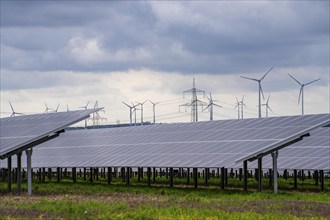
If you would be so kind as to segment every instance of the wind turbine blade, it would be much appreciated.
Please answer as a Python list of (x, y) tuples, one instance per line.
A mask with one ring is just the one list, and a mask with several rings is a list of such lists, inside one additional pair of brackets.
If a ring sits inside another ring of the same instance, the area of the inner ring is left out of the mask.
[(318, 79), (311, 81), (305, 84), (305, 86), (320, 80), (321, 79)]
[(127, 107), (131, 108), (131, 106), (130, 106), (124, 102), (121, 102), (127, 106)]
[(267, 74), (273, 69), (273, 67), (271, 67), (266, 73), (265, 75), (264, 73), (264, 75), (260, 80), (260, 81), (264, 79)]
[(264, 95), (261, 84), (259, 82), (259, 86), (263, 99), (265, 99), (264, 96)]
[(209, 93), (210, 95), (210, 100), (213, 100), (212, 97), (211, 93)]
[(301, 96), (302, 94), (303, 87), (302, 85), (299, 93), (298, 104), (299, 106), (300, 103)]
[(208, 106), (204, 108), (204, 111), (210, 107), (212, 105), (210, 104), (208, 105), (206, 105)]
[(241, 104), (247, 108), (247, 106), (243, 103)]
[(56, 109), (55, 112), (57, 112), (59, 108), (60, 104), (58, 104)]
[(9, 102), (9, 103), (13, 113), (14, 115), (14, 110), (12, 105), (10, 101)]
[(241, 102), (242, 103), (243, 103), (245, 95), (243, 95)]
[(268, 104), (267, 107), (272, 113), (273, 111), (269, 106)]
[(268, 104), (270, 98), (270, 94), (267, 99), (267, 102), (266, 103)]
[(256, 81), (258, 82), (259, 80), (252, 78), (242, 76), (240, 77), (246, 79)]
[(89, 106), (90, 101), (88, 101), (85, 107), (87, 110), (88, 104)]
[(299, 81), (292, 76), (293, 75), (288, 74), (290, 77), (300, 85), (302, 85)]
[(214, 106), (221, 107), (222, 109), (223, 106), (217, 104), (213, 104)]
[(239, 102), (236, 96), (237, 105), (238, 103), (239, 105)]

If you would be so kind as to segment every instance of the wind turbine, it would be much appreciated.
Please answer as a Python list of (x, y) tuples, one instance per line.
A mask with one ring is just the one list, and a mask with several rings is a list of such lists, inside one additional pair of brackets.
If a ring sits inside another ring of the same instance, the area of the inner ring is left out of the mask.
[(153, 124), (155, 124), (155, 106), (161, 102), (159, 102), (155, 103), (150, 100), (149, 101), (153, 106)]
[(58, 111), (60, 104), (58, 104), (56, 110), (55, 108), (54, 112), (58, 112)]
[(265, 106), (266, 110), (266, 117), (268, 117), (268, 109), (272, 112), (273, 112), (271, 108), (269, 107), (269, 103), (270, 95), (269, 95), (265, 104), (262, 104), (262, 106)]
[(261, 96), (262, 94), (264, 100), (264, 96), (263, 91), (261, 86), (261, 82), (265, 77), (273, 68), (272, 66), (263, 76), (262, 78), (258, 79), (252, 78), (241, 76), (241, 78), (242, 78), (258, 82), (258, 87), (259, 91), (258, 100), (259, 101), (258, 108), (259, 108), (258, 117), (261, 118)]
[[(94, 112), (93, 115), (92, 119), (93, 121), (93, 128), (95, 128), (95, 125), (99, 125), (99, 121), (101, 118), (101, 121), (105, 120), (106, 121), (107, 119), (103, 117), (100, 116), (98, 112)], [(94, 105), (94, 109), (98, 108), (98, 101), (97, 99)], [(102, 109), (99, 111), (102, 111), (104, 113), (106, 112)]]
[(141, 125), (143, 125), (143, 106), (147, 100), (143, 101), (145, 102), (139, 103), (141, 102), (136, 102), (137, 104), (141, 106)]
[(45, 113), (49, 113), (50, 110), (54, 110), (52, 109), (50, 109), (45, 102), (44, 104), (46, 108), (44, 112)]
[(69, 109), (68, 103), (66, 106), (67, 107), (67, 111), (71, 111)]
[(22, 113), (15, 112), (13, 107), (10, 101), (9, 102), (10, 106), (12, 111), (12, 113), (10, 117), (15, 117), (17, 115), (25, 115)]
[(240, 119), (240, 103), (237, 98), (236, 96), (236, 102), (237, 100), (236, 105), (234, 108), (235, 110), (237, 107), (238, 113), (238, 119)]
[(302, 107), (302, 115), (304, 115), (304, 87), (310, 84), (320, 80), (320, 78), (315, 80), (313, 80), (307, 83), (303, 84), (301, 83), (291, 75), (289, 73), (288, 75), (301, 86), (300, 89), (298, 101), (298, 106), (300, 102), (300, 98), (301, 99)]
[[(132, 106), (131, 106), (124, 102), (121, 103), (125, 104), (128, 108), (129, 106), (130, 112), (130, 126), (132, 126), (132, 116), (133, 112), (135, 112), (136, 108), (135, 107), (137, 106), (132, 103)], [(131, 111), (133, 110), (134, 108), (134, 111)]]
[(236, 99), (236, 105), (234, 109), (238, 108), (238, 119), (241, 119), (239, 118), (243, 119), (244, 117), (243, 112), (244, 114), (244, 106), (247, 107), (244, 102), (244, 98), (245, 96), (244, 94), (241, 100), (242, 101), (238, 101), (237, 96)]
[(209, 101), (209, 103), (205, 109), (204, 109), (205, 111), (208, 107), (210, 111), (210, 119), (212, 122), (213, 118), (213, 106), (223, 107), (219, 105), (214, 103), (214, 101), (218, 101), (217, 100), (213, 100), (212, 97), (211, 93), (209, 93), (210, 95), (210, 97), (207, 97)]
[[(89, 100), (85, 106), (84, 106), (78, 108), (83, 108), (87, 110), (88, 106), (90, 102)], [(85, 128), (87, 128), (87, 119), (85, 119)]]

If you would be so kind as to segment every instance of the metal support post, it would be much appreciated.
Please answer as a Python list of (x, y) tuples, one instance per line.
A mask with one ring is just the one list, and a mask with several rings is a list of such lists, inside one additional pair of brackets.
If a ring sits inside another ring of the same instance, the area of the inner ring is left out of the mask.
[(127, 175), (126, 178), (127, 185), (130, 185), (130, 167), (127, 167), (126, 170), (127, 170), (126, 175)]
[(153, 167), (153, 182), (155, 185), (156, 181), (156, 169), (157, 168)]
[(22, 154), (20, 151), (17, 155), (17, 193), (20, 194), (21, 192), (21, 184), (22, 180), (21, 169), (21, 158)]
[(32, 147), (31, 149), (27, 149), (26, 151), (27, 159), (27, 179), (28, 191), (28, 195), (32, 195), (32, 172), (31, 161), (32, 151)]
[(189, 186), (190, 182), (190, 168), (187, 168), (187, 183)]
[(294, 189), (297, 189), (297, 171), (295, 168), (294, 173)]
[(208, 168), (205, 168), (205, 184), (207, 187), (208, 183), (209, 173)]
[(260, 191), (261, 193), (262, 189), (262, 175), (263, 177), (262, 170), (262, 158), (258, 158), (258, 176), (257, 174), (258, 178), (258, 191)]
[(11, 192), (12, 190), (12, 158), (11, 156), (7, 158), (7, 167), (8, 171), (7, 180), (7, 184), (8, 192)]
[(225, 189), (225, 168), (223, 167), (221, 167), (221, 182), (220, 186), (221, 184), (221, 189)]
[(197, 168), (193, 168), (193, 172), (194, 184), (194, 188), (197, 189), (198, 185), (198, 176), (197, 172), (198, 172)]
[(321, 191), (324, 191), (324, 171), (322, 170), (319, 171), (320, 177)]
[(151, 169), (149, 166), (147, 169), (147, 174), (148, 186), (151, 186)]
[(244, 161), (243, 164), (243, 170), (244, 174), (243, 185), (244, 185), (243, 187), (244, 191), (247, 191), (248, 187), (248, 183), (247, 185), (248, 179), (248, 174), (247, 165), (247, 161)]
[(174, 175), (173, 168), (170, 168), (170, 187), (173, 187), (173, 177)]
[(72, 177), (73, 183), (76, 183), (77, 180), (76, 167), (73, 167), (72, 170)]
[(90, 167), (90, 183), (93, 183), (93, 167)]
[[(279, 193), (278, 192), (278, 184), (277, 167), (278, 151), (276, 151), (271, 154), (272, 155), (273, 163), (273, 189), (275, 194)], [(271, 177), (271, 174), (270, 175)]]
[(110, 167), (108, 167), (107, 172), (107, 178), (108, 184), (110, 184), (112, 179), (112, 168)]

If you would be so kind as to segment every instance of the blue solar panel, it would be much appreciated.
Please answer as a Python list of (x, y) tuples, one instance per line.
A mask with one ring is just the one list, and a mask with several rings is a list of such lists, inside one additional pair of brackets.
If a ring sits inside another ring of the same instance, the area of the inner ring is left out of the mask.
[(15, 117), (0, 118), (0, 159), (3, 159), (14, 151), (15, 151), (29, 144), (42, 138), (52, 134), (63, 129), (88, 117), (92, 113), (97, 111), (101, 109), (87, 109), (89, 110), (72, 111), (51, 113), (43, 114), (27, 115)]
[(259, 154), (272, 149), (277, 149), (280, 145), (305, 134), (316, 128), (330, 123), (329, 114), (294, 116), (255, 119), (225, 120), (193, 123), (165, 124), (145, 126), (87, 130), (77, 130), (67, 131), (59, 137), (35, 147), (33, 154), (33, 167), (88, 167), (92, 166), (99, 167), (109, 166), (148, 167), (191, 167), (204, 168), (233, 167), (238, 165), (234, 163), (241, 158), (252, 158)]

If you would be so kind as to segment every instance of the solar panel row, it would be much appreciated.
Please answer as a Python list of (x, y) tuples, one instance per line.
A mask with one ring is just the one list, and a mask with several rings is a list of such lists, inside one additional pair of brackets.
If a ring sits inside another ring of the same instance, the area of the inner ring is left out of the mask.
[(101, 109), (90, 109), (86, 110), (74, 111), (51, 113), (20, 116), (16, 117), (0, 118), (0, 159), (4, 159), (7, 155), (16, 150), (42, 138), (52, 134), (61, 130), (88, 117), (92, 113), (97, 111)]
[[(237, 159), (245, 157), (252, 157), (266, 149), (278, 146), (290, 138), (296, 138), (308, 132), (313, 128), (330, 123), (329, 114), (316, 115), (295, 116), (253, 119), (212, 121), (194, 123), (166, 124), (136, 127), (129, 127), (87, 130), (75, 130), (67, 131), (59, 137), (44, 143), (34, 148), (33, 157), (33, 167), (103, 167), (107, 166), (130, 167), (195, 167), (199, 168), (242, 167), (242, 164), (234, 164)], [(314, 145), (313, 156), (321, 158), (317, 164), (313, 158), (313, 163), (307, 161), (303, 153), (298, 157), (296, 152), (301, 150), (297, 146), (285, 148), (280, 152), (279, 168), (289, 165), (294, 155), (295, 166), (301, 165), (310, 169), (319, 168), (329, 169), (329, 164), (322, 163), (324, 152), (329, 149), (329, 139), (319, 138), (319, 132), (315, 132), (315, 139), (313, 134), (305, 140), (315, 143), (314, 139), (318, 140), (324, 147)], [(271, 167), (271, 158), (265, 157), (263, 168)], [(310, 146), (304, 146), (309, 147), (305, 152), (310, 152)], [(286, 159), (284, 155), (288, 155)]]

